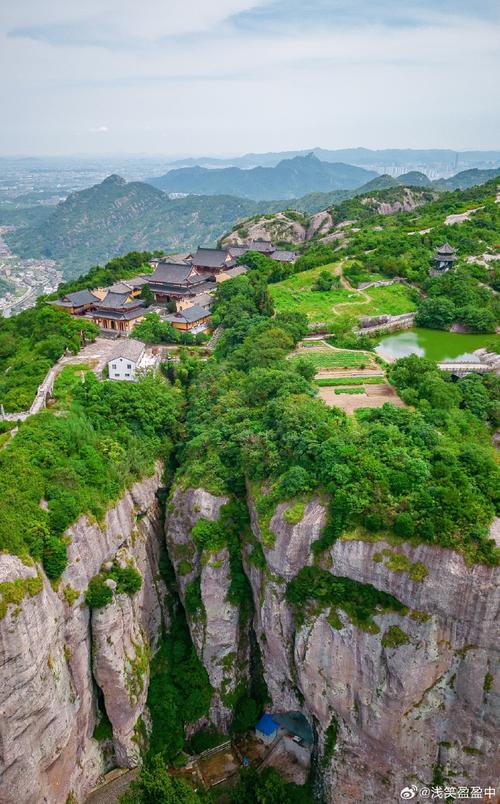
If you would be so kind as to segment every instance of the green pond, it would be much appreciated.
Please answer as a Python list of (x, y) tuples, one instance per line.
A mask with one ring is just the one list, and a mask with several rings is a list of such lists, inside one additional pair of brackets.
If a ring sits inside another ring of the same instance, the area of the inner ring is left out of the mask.
[(382, 337), (374, 350), (385, 359), (397, 359), (413, 354), (439, 362), (449, 360), (459, 360), (466, 361), (476, 359), (472, 352), (482, 346), (499, 351), (500, 337), (490, 334), (463, 334), (420, 328), (401, 331)]

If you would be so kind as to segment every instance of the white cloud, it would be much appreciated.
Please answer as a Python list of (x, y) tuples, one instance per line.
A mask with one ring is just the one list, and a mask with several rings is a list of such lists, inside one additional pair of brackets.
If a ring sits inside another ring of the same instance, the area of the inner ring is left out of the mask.
[[(1, 10), (0, 31), (41, 26), (47, 36), (0, 38), (0, 72), (7, 77), (0, 88), (3, 124), (0, 130), (0, 152), (70, 152), (98, 150), (105, 139), (107, 150), (206, 153), (322, 146), (498, 147), (497, 135), (500, 128), (498, 25), (492, 20), (439, 13), (416, 25), (335, 22), (330, 13), (327, 24), (309, 24), (299, 31), (296, 26), (236, 26), (229, 16), (265, 4), (256, 0), (150, 0), (142, 7), (134, 0), (89, 0), (85, 6), (46, 0), (43, 10), (31, 0)], [(112, 44), (91, 44), (91, 31), (100, 31)], [(65, 40), (59, 34), (66, 24), (74, 33)], [(86, 25), (85, 35), (76, 43), (76, 33)], [(106, 132), (106, 138), (91, 136)]]
[(21, 3), (9, 4), (1, 12), (3, 31), (37, 30), (41, 36), (45, 30), (47, 37), (53, 28), (83, 41), (86, 35), (101, 41), (107, 40), (116, 42), (134, 40), (155, 41), (162, 37), (183, 35), (212, 30), (231, 16), (271, 2), (271, 0), (141, 0), (88, 0), (84, 3), (72, 3), (65, 0), (52, 0), (42, 3), (37, 0), (25, 0)]

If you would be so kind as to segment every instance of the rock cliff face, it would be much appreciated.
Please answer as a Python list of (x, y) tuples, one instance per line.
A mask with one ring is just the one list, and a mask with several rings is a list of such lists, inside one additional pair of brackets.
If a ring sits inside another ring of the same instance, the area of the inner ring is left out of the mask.
[(227, 497), (215, 496), (202, 489), (188, 489), (184, 491), (177, 486), (168, 507), (166, 522), (166, 535), (167, 549), (176, 573), (178, 589), (182, 604), (186, 603), (186, 592), (190, 585), (199, 584), (202, 610), (194, 613), (187, 609), (186, 614), (194, 646), (207, 671), (214, 692), (210, 713), (210, 721), (221, 730), (227, 730), (232, 720), (231, 697), (240, 683), (248, 680), (248, 642), (245, 634), (240, 627), (240, 614), (239, 607), (228, 602), (227, 597), (231, 580), (229, 551), (226, 546), (215, 552), (205, 551), (201, 554), (191, 536), (192, 527), (202, 518), (212, 522), (219, 520), (221, 507), (229, 501)]
[[(166, 591), (157, 579), (161, 534), (160, 513), (155, 495), (159, 485), (160, 467), (154, 475), (134, 485), (107, 514), (102, 526), (83, 517), (68, 530), (68, 565), (56, 592), (39, 568), (27, 566), (13, 556), (0, 555), (0, 582), (26, 583), (27, 579), (39, 579), (16, 604), (8, 605), (0, 624), (0, 802), (22, 804), (64, 804), (70, 791), (79, 802), (106, 768), (105, 754), (92, 735), (98, 719), (96, 681), (102, 689), (105, 706), (113, 727), (113, 739), (117, 764), (130, 765), (136, 762), (137, 748), (133, 740), (135, 723), (143, 711), (147, 685), (147, 663), (143, 659), (154, 648), (163, 617), (162, 605)], [(141, 589), (133, 598), (120, 594), (108, 607), (90, 612), (84, 601), (84, 594), (89, 582), (105, 562), (115, 558), (120, 549), (133, 558), (144, 579)]]
[[(301, 510), (280, 503), (266, 528), (261, 528), (253, 499), (249, 501), (253, 545), (248, 537), (243, 549), (244, 569), (250, 581), (254, 604), (253, 624), (274, 712), (301, 711), (314, 729), (322, 797), (327, 804), (362, 801), (390, 804), (404, 786), (444, 779), (455, 785), (494, 785), (500, 774), (500, 759), (496, 729), (500, 712), (499, 624), (499, 569), (477, 565), (469, 568), (458, 553), (434, 547), (340, 539), (318, 561), (321, 570), (392, 595), (406, 608), (399, 613), (374, 612), (375, 627), (361, 630), (340, 606), (334, 611), (319, 600), (297, 618), (286, 597), (287, 586), (304, 567), (315, 563), (311, 547), (326, 523), (325, 501), (315, 496)], [(168, 507), (164, 534), (156, 497), (160, 473), (135, 485), (108, 513), (102, 526), (83, 518), (68, 530), (68, 566), (56, 590), (37, 566), (27, 566), (17, 557), (0, 554), (0, 584), (10, 584), (0, 603), (0, 804), (64, 804), (70, 792), (79, 803), (109, 764), (137, 765), (149, 676), (149, 660), (168, 615), (163, 609), (166, 591), (158, 571), (161, 542), (164, 538), (175, 570), (180, 598), (185, 607), (193, 641), (215, 690), (209, 720), (222, 730), (230, 725), (235, 694), (249, 683), (249, 638), (237, 605), (228, 601), (232, 559), (227, 547), (201, 550), (191, 531), (200, 519), (218, 522), (227, 498), (198, 489), (176, 487)], [(90, 580), (110, 561), (137, 566), (144, 579), (136, 595), (115, 594), (108, 606), (90, 612), (83, 599)], [(103, 702), (113, 729), (113, 741), (104, 746), (92, 737)]]
[[(460, 555), (448, 550), (424, 546), (414, 547), (340, 539), (323, 559), (323, 568), (393, 595), (409, 608), (406, 614), (381, 614), (374, 617), (380, 633), (369, 633), (353, 625), (341, 608), (336, 611), (341, 623), (328, 617), (330, 609), (318, 610), (298, 628), (285, 597), (286, 582), (312, 560), (310, 546), (324, 524), (325, 510), (317, 500), (307, 505), (302, 521), (295, 526), (285, 522), (280, 505), (269, 525), (277, 538), (271, 550), (263, 541), (255, 514), (252, 518), (253, 534), (261, 540), (268, 569), (260, 570), (248, 565), (255, 603), (255, 628), (263, 656), (264, 672), (275, 710), (297, 709), (303, 712), (317, 731), (319, 754), (323, 756), (323, 794), (327, 802), (364, 801), (390, 802), (409, 783), (429, 784), (438, 773), (453, 784), (494, 784), (500, 773), (500, 756), (496, 731), (500, 709), (498, 568), (467, 567)], [(337, 731), (336, 745), (325, 748), (332, 721)], [(402, 639), (397, 646), (386, 634), (392, 626)], [(420, 580), (411, 579), (416, 564)]]

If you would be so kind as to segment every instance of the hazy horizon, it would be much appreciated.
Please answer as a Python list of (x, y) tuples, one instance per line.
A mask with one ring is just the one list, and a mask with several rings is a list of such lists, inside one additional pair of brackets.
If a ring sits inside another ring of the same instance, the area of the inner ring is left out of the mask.
[(85, 6), (58, 0), (26, 0), (0, 8), (0, 63), (4, 78), (0, 92), (3, 123), (0, 132), (1, 156), (98, 156), (153, 155), (175, 157), (307, 149), (317, 141), (332, 149), (352, 147), (362, 141), (365, 148), (447, 148), (455, 150), (491, 150), (496, 148), (500, 123), (500, 90), (499, 73), (500, 5), (492, 0), (480, 0), (472, 7), (463, 0), (411, 0), (398, 10), (386, 0), (311, 0), (306, 9), (298, 0), (172, 0), (167, 4), (159, 0), (88, 0)]

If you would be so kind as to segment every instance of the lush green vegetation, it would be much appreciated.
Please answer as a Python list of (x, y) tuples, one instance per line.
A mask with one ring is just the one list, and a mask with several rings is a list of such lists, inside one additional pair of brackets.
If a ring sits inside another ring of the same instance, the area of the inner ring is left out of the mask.
[(106, 606), (113, 598), (113, 592), (111, 587), (105, 583), (108, 580), (112, 580), (116, 585), (116, 593), (121, 594), (125, 593), (131, 595), (135, 594), (141, 587), (142, 583), (142, 578), (140, 573), (133, 565), (122, 567), (115, 562), (109, 571), (103, 570), (91, 579), (85, 597), (86, 603), (92, 608), (100, 608)]
[(64, 353), (66, 349), (76, 355), (82, 345), (81, 331), (85, 339), (93, 339), (98, 333), (98, 328), (91, 322), (84, 319), (75, 320), (65, 312), (55, 310), (45, 305), (41, 304), (9, 318), (0, 317), (0, 402), (8, 413), (27, 410), (34, 400), (38, 387), (51, 367)]
[(196, 792), (187, 782), (182, 779), (171, 776), (167, 771), (165, 764), (161, 756), (156, 756), (143, 766), (138, 777), (131, 785), (127, 793), (120, 797), (121, 804), (208, 804), (213, 801), (211, 796), (202, 792)]
[(325, 350), (321, 352), (311, 350), (308, 354), (303, 353), (299, 356), (294, 356), (292, 360), (305, 357), (306, 360), (313, 365), (316, 370), (326, 369), (347, 368), (364, 368), (371, 363), (371, 357), (363, 352), (346, 351), (333, 349)]
[(364, 388), (360, 387), (347, 387), (345, 388), (336, 388), (334, 392), (336, 396), (340, 394), (357, 395), (361, 395), (365, 393)]
[(388, 612), (406, 613), (406, 609), (396, 598), (375, 588), (369, 584), (358, 583), (350, 578), (333, 576), (329, 572), (318, 567), (304, 567), (288, 585), (286, 594), (287, 599), (294, 609), (296, 620), (301, 623), (308, 615), (328, 607), (335, 609), (340, 608), (346, 613), (353, 623), (364, 630), (375, 633), (380, 630), (373, 619), (374, 614)]
[(384, 647), (394, 649), (411, 642), (408, 636), (399, 626), (391, 625), (382, 637), (381, 642)]
[[(499, 505), (499, 471), (489, 444), (488, 421), (495, 425), (498, 415), (498, 381), (491, 376), (466, 378), (457, 383), (436, 369), (435, 364), (416, 358), (396, 362), (389, 375), (404, 400), (416, 410), (391, 406), (359, 412), (354, 420), (314, 399), (309, 360), (282, 360), (304, 328), (303, 318), (280, 314), (270, 318), (270, 303), (260, 277), (252, 272), (220, 287), (214, 314), (226, 327), (216, 349), (217, 360), (199, 368), (188, 391), (187, 429), (188, 439), (180, 454), (186, 484), (203, 485), (216, 493), (244, 494), (246, 481), (260, 489), (265, 480), (267, 495), (257, 491), (259, 516), (263, 524), (263, 538), (273, 541), (266, 527), (277, 503), (320, 488), (331, 496), (331, 520), (313, 549), (320, 553), (338, 537), (356, 528), (382, 534), (392, 531), (400, 537), (461, 549), (469, 560), (498, 562), (498, 553), (488, 535), (488, 526)], [(361, 353), (353, 353), (357, 361), (366, 359)]]
[(157, 344), (161, 343), (180, 344), (190, 345), (193, 344), (204, 344), (207, 340), (207, 336), (203, 333), (198, 333), (196, 336), (189, 332), (183, 332), (176, 329), (168, 322), (161, 321), (160, 316), (154, 312), (150, 312), (145, 315), (144, 320), (138, 323), (134, 329), (133, 337), (148, 343)]
[(182, 611), (176, 610), (170, 630), (162, 639), (158, 650), (151, 662), (151, 674), (147, 702), (152, 720), (152, 733), (150, 738), (149, 757), (161, 756), (162, 762), (172, 764), (181, 756), (184, 746), (184, 723), (191, 723), (208, 714), (212, 692), (206, 671), (196, 655)]
[[(48, 410), (28, 419), (21, 425), (18, 434), (0, 451), (0, 549), (22, 556), (42, 560), (49, 578), (58, 578), (66, 564), (66, 546), (62, 536), (65, 529), (84, 512), (100, 519), (110, 504), (118, 498), (126, 486), (152, 470), (155, 457), (168, 454), (178, 431), (178, 393), (164, 382), (150, 378), (136, 384), (98, 382), (92, 373), (88, 373), (84, 385), (75, 375), (71, 401), (59, 403), (59, 416)], [(65, 399), (67, 395), (67, 378), (63, 381)]]
[(365, 377), (355, 377), (337, 378), (315, 379), (313, 383), (319, 387), (352, 386), (358, 386), (370, 384), (382, 384), (386, 381), (384, 377), (374, 376), (367, 376)]
[(313, 804), (314, 799), (310, 788), (285, 782), (275, 769), (269, 767), (258, 773), (254, 768), (241, 769), (239, 782), (230, 793), (229, 804), (266, 804)]
[(121, 257), (115, 257), (102, 266), (98, 265), (93, 267), (86, 273), (59, 285), (57, 291), (47, 298), (57, 299), (68, 293), (86, 289), (91, 289), (101, 287), (107, 287), (119, 281), (135, 277), (140, 274), (151, 273), (152, 269), (149, 263), (154, 255), (149, 251), (141, 252), (133, 251)]
[(343, 287), (332, 286), (330, 290), (317, 291), (317, 284), (321, 275), (331, 273), (332, 284), (335, 280), (335, 265), (323, 265), (295, 274), (290, 278), (271, 286), (270, 290), (276, 309), (280, 312), (290, 312), (299, 311), (307, 315), (308, 322), (312, 325), (320, 324), (330, 332), (340, 335), (349, 332), (361, 316), (373, 316), (385, 313), (394, 315), (415, 311), (418, 292), (404, 284), (400, 284), (371, 288), (366, 291), (349, 290)]

